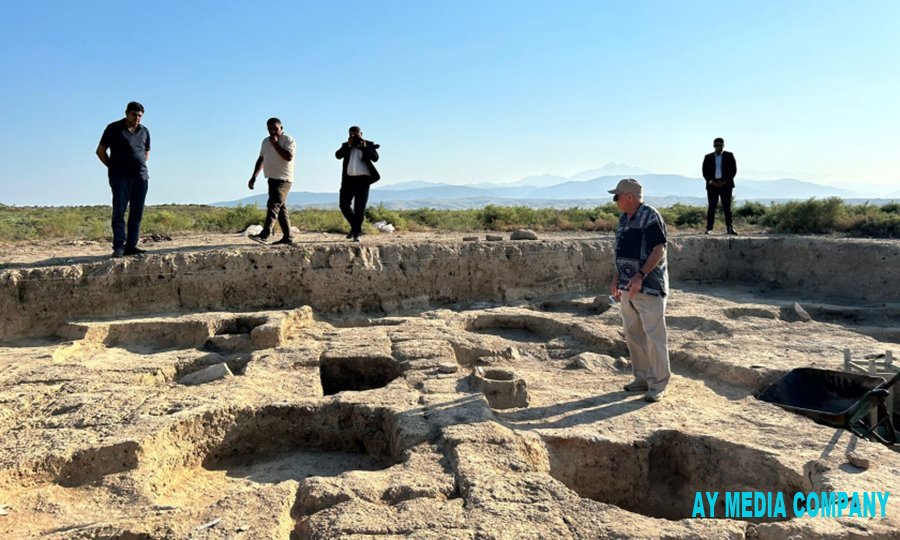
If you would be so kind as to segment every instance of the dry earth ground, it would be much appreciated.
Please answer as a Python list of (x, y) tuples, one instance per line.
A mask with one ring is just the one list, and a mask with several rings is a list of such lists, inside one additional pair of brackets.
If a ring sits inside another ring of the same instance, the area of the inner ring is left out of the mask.
[[(181, 314), (72, 322), (57, 337), (6, 342), (0, 349), (0, 510), (0, 538), (203, 538), (900, 538), (900, 503), (890, 500), (886, 519), (690, 520), (695, 491), (887, 491), (900, 492), (900, 453), (756, 400), (753, 393), (795, 366), (839, 369), (846, 349), (856, 358), (883, 352), (898, 344), (897, 308), (805, 303), (814, 321), (804, 322), (789, 307), (791, 299), (750, 284), (676, 286), (667, 309), (674, 380), (664, 401), (650, 405), (620, 387), (630, 380), (617, 306), (583, 295), (566, 295), (513, 305), (430, 310), (395, 317), (335, 317), (309, 309)], [(477, 368), (523, 380), (527, 389), (527, 407), (496, 409), (503, 392), (478, 391), (471, 373)], [(59, 264), (104, 256), (105, 247), (59, 245), (52, 257), (39, 249), (4, 261), (8, 268)], [(189, 375), (223, 363), (234, 375), (197, 385), (183, 384)], [(199, 236), (170, 249), (210, 249), (238, 240)], [(871, 463), (865, 470), (848, 463), (848, 452)]]

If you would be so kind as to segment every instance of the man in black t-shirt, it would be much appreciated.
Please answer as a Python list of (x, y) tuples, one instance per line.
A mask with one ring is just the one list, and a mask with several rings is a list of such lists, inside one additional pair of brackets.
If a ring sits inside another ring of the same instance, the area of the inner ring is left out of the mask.
[[(140, 227), (149, 180), (147, 165), (150, 148), (150, 131), (140, 123), (145, 109), (139, 102), (129, 102), (126, 108), (125, 118), (111, 123), (105, 128), (96, 151), (98, 158), (108, 169), (109, 184), (112, 192), (112, 210), (113, 252), (112, 257), (117, 258), (126, 255), (138, 255), (145, 252), (137, 247)], [(130, 209), (126, 228), (125, 217), (126, 209), (130, 204)]]

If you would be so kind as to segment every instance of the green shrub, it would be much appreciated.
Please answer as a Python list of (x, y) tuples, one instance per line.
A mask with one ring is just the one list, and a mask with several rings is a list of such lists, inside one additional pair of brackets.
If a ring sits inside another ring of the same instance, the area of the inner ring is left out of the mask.
[(221, 211), (210, 214), (207, 222), (209, 225), (203, 230), (214, 230), (236, 232), (241, 232), (247, 229), (250, 225), (262, 223), (265, 219), (266, 209), (257, 207), (254, 203), (253, 205), (241, 205), (231, 208), (226, 208)]
[(900, 203), (891, 202), (881, 206), (880, 211), (887, 214), (900, 214)]
[[(698, 206), (692, 206), (677, 204), (670, 206), (668, 211), (663, 215), (667, 222), (672, 223), (677, 227), (696, 227), (705, 224), (706, 216), (706, 209)], [(668, 219), (665, 214), (669, 214)]]
[(301, 231), (338, 233), (344, 233), (349, 232), (349, 226), (342, 214), (339, 210), (330, 210), (310, 208), (309, 209), (295, 210), (291, 211), (291, 217), (292, 225), (297, 226)]
[(754, 224), (759, 222), (768, 212), (768, 208), (763, 203), (747, 201), (743, 203), (740, 207), (736, 208), (733, 213), (735, 218), (742, 219)]
[(766, 215), (763, 223), (780, 232), (789, 232), (807, 234), (833, 233), (842, 229), (842, 224), (848, 216), (847, 207), (840, 198), (834, 197), (820, 200), (814, 198), (803, 202), (790, 202), (774, 206)]
[(380, 203), (376, 206), (366, 208), (365, 214), (366, 220), (373, 224), (382, 221), (393, 225), (398, 230), (405, 229), (406, 221), (398, 212), (385, 208), (383, 204)]

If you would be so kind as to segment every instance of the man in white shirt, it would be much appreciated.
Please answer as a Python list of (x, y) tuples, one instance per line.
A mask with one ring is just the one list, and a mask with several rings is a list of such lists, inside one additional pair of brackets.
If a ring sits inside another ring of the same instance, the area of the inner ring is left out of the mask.
[(343, 159), (342, 172), (342, 180), (339, 198), (339, 206), (350, 227), (347, 237), (357, 243), (362, 233), (361, 229), (365, 216), (365, 210), (369, 194), (370, 185), (380, 179), (380, 175), (374, 165), (379, 158), (377, 149), (381, 146), (363, 138), (362, 130), (357, 126), (350, 126), (349, 131), (349, 137), (335, 153), (336, 159)]
[(265, 244), (272, 230), (275, 221), (277, 220), (284, 236), (273, 244), (289, 245), (293, 244), (291, 229), (286, 203), (293, 179), (294, 173), (294, 157), (296, 149), (296, 144), (293, 138), (284, 132), (281, 121), (277, 118), (270, 118), (267, 122), (267, 128), (269, 136), (262, 141), (259, 157), (255, 164), (254, 171), (247, 186), (252, 190), (259, 172), (263, 169), (268, 181), (268, 189), (267, 212), (262, 232), (258, 235), (249, 235), (250, 239)]

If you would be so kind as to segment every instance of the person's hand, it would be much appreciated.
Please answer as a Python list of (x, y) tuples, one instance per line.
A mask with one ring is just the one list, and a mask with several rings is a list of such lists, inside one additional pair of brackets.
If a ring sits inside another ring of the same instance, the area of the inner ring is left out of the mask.
[(621, 301), (621, 292), (618, 288), (618, 282), (614, 281), (611, 286), (610, 290), (610, 294), (613, 299), (618, 302)]
[(250, 190), (253, 190), (254, 188), (255, 182), (255, 178), (251, 178), (248, 183), (248, 186)]
[(628, 298), (630, 299), (634, 297), (636, 293), (640, 291), (642, 284), (643, 280), (643, 276), (638, 272), (629, 282)]
[(278, 134), (271, 134), (269, 138), (270, 142), (274, 145), (278, 144), (279, 138)]

